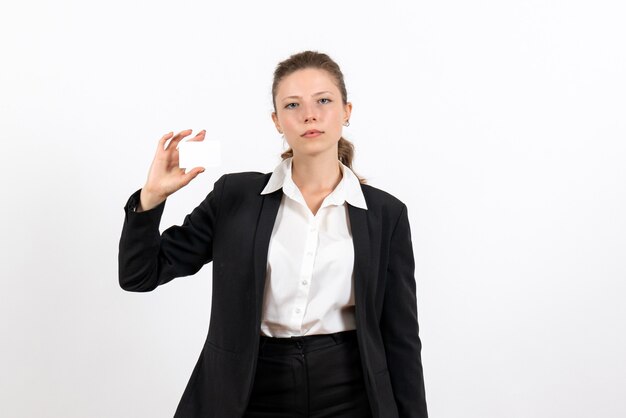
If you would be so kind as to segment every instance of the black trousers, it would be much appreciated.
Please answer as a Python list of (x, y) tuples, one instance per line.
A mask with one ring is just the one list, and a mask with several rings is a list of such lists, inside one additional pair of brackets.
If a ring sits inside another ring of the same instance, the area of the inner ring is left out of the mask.
[(361, 363), (355, 330), (340, 333), (284, 338), (273, 338), (261, 336), (256, 373), (251, 396), (244, 418), (371, 418), (371, 411), (364, 385)]

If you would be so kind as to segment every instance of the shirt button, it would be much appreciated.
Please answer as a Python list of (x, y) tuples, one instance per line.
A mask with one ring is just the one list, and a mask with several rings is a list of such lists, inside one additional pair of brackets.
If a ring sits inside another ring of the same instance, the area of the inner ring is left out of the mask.
[(300, 313), (301, 312), (300, 308), (296, 308), (295, 311), (296, 313)]
[(310, 256), (313, 254), (310, 250), (308, 253), (307, 251), (307, 255)]
[(307, 280), (303, 280), (302, 283), (302, 285), (307, 285), (308, 284)]
[(316, 228), (315, 227), (311, 227), (310, 230), (311, 232), (315, 232), (316, 230)]

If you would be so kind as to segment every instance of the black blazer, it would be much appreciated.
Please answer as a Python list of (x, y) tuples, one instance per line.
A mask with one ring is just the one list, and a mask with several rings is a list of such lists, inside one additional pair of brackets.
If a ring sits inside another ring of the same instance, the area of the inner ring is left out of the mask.
[[(206, 263), (213, 261), (213, 298), (208, 336), (175, 414), (178, 418), (233, 418), (243, 416), (251, 391), (257, 360), (266, 265), (270, 237), (282, 196), (282, 188), (268, 195), (260, 195), (272, 173), (245, 172), (224, 175), (215, 182), (214, 188), (199, 206), (186, 216), (181, 226), (172, 226), (160, 234), (159, 225), (165, 202), (150, 210), (137, 213), (132, 210), (139, 200), (140, 189), (132, 195), (125, 206), (125, 218), (119, 246), (119, 284), (125, 291), (147, 292), (175, 278), (194, 274)], [(373, 415), (377, 418), (427, 418), (418, 327), (413, 251), (406, 205), (383, 190), (361, 184), (368, 211), (347, 204), (355, 252), (354, 273), (356, 327), (365, 383)]]

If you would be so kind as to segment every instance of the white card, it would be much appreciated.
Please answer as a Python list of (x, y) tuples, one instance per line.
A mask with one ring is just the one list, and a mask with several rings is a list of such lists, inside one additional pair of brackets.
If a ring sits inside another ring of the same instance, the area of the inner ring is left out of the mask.
[(186, 173), (196, 167), (201, 167), (206, 168), (213, 167), (217, 167), (221, 165), (221, 151), (220, 142), (216, 140), (205, 140), (201, 141), (183, 141), (178, 144), (179, 156), (179, 168), (186, 168)]

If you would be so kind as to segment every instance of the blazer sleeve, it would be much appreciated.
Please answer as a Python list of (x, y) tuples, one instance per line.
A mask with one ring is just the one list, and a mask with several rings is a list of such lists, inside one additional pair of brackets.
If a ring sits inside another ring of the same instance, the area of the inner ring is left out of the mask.
[(392, 386), (400, 418), (427, 418), (427, 412), (421, 356), (421, 341), (419, 337), (419, 330), (417, 312), (416, 284), (414, 275), (415, 265), (410, 229), (406, 205), (403, 204), (401, 212), (391, 237), (389, 260), (383, 306), (380, 325), (387, 358), (387, 363)]
[(125, 206), (125, 217), (119, 243), (118, 264), (119, 283), (122, 289), (134, 292), (145, 292), (154, 290), (158, 286), (164, 284), (177, 277), (182, 277), (194, 274), (205, 264), (212, 260), (212, 246), (220, 200), (224, 186), (226, 174), (214, 183), (214, 188), (206, 197), (191, 213), (186, 216), (182, 225), (171, 226), (160, 234), (159, 225), (165, 205), (165, 201), (156, 207), (142, 212), (135, 212), (134, 209), (139, 201), (141, 189), (132, 194)]

